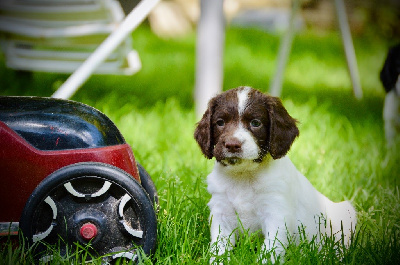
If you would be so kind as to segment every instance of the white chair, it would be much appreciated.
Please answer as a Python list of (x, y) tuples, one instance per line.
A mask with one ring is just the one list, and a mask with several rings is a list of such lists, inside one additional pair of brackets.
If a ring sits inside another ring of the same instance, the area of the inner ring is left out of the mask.
[[(0, 3), (0, 18), (1, 46), (4, 51), (7, 67), (18, 70), (71, 73), (76, 70), (105, 39), (115, 30), (125, 17), (122, 9), (118, 1), (113, 0), (3, 0)], [(141, 66), (140, 60), (136, 51), (132, 49), (132, 38), (125, 38), (117, 49), (96, 69), (95, 74), (121, 74), (130, 75), (140, 70)]]
[[(199, 118), (207, 107), (207, 103), (209, 99), (222, 91), (223, 71), (223, 52), (224, 48), (225, 24), (223, 8), (223, 0), (200, 0), (201, 14), (197, 29), (196, 68), (195, 94), (196, 104), (196, 113)], [(349, 72), (355, 97), (359, 99), (363, 96), (354, 48), (350, 32), (345, 8), (343, 0), (335, 0), (335, 6), (338, 19)], [(276, 72), (270, 87), (270, 94), (274, 96), (280, 96), (282, 88), (283, 76), (287, 61), (289, 57), (295, 32), (295, 26), (294, 19), (298, 12), (300, 5), (300, 0), (292, 0), (292, 6), (289, 27), (283, 37), (280, 46), (277, 62)]]
[(118, 26), (96, 49), (63, 84), (51, 97), (67, 99), (71, 97), (99, 66), (123, 41), (147, 16), (160, 0), (142, 0), (125, 18)]
[[(362, 99), (363, 95), (354, 48), (345, 7), (343, 0), (336, 0), (334, 1), (343, 45), (346, 57), (347, 65), (352, 84), (354, 96), (358, 99)], [(270, 86), (270, 94), (279, 97), (281, 94), (282, 88), (283, 76), (286, 65), (291, 50), (294, 34), (295, 36), (295, 28), (294, 21), (300, 7), (300, 0), (293, 0), (292, 3), (291, 15), (288, 29), (282, 39), (280, 46), (278, 55), (276, 72)]]

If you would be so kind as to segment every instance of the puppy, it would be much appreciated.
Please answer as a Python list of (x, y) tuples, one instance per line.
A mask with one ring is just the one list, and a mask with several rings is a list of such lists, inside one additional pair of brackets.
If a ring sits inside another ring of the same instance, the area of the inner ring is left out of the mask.
[(337, 240), (343, 239), (346, 244), (350, 244), (350, 239), (356, 224), (356, 212), (348, 201), (334, 203), (315, 189), (309, 181), (299, 172), (286, 155), (295, 139), (299, 134), (295, 119), (290, 116), (278, 98), (265, 95), (249, 87), (239, 87), (223, 93), (211, 99), (207, 109), (195, 130), (194, 136), (204, 155), (209, 159), (215, 157), (216, 163), (212, 171), (207, 177), (208, 191), (212, 196), (209, 203), (211, 226), (211, 249), (215, 255), (221, 255), (235, 245), (235, 234), (242, 228), (250, 233), (261, 231), (265, 237), (264, 250), (274, 250), (276, 255), (283, 254), (285, 245), (288, 241), (288, 233), (294, 237), (300, 226), (304, 228), (309, 239), (320, 233), (334, 235)]
[(390, 48), (380, 74), (380, 79), (385, 90), (387, 94), (385, 98), (383, 112), (385, 135), (387, 146), (389, 149), (395, 146), (395, 143), (399, 141), (400, 129), (400, 44), (399, 44)]

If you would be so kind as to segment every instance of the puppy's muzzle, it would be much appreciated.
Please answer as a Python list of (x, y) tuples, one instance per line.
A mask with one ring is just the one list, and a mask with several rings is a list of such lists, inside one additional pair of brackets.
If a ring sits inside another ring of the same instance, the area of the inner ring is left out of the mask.
[(233, 165), (240, 164), (242, 160), (241, 156), (242, 154), (242, 142), (238, 139), (234, 137), (227, 137), (223, 142), (224, 154), (224, 158), (220, 162), (224, 165)]
[(242, 142), (238, 140), (239, 139), (232, 137), (230, 137), (224, 141), (224, 146), (227, 152), (229, 153), (236, 154), (241, 153), (242, 149)]

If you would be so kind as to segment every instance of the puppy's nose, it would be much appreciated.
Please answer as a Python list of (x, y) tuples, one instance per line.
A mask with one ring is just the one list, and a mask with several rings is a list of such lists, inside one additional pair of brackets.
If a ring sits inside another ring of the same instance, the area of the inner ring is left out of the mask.
[(234, 153), (240, 152), (241, 150), (242, 143), (236, 138), (230, 138), (225, 141), (225, 147), (229, 152)]

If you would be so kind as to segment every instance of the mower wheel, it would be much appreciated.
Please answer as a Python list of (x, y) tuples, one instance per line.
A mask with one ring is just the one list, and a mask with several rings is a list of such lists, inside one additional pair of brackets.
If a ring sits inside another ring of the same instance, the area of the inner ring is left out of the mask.
[(148, 255), (155, 249), (157, 233), (156, 217), (153, 205), (147, 193), (143, 188), (131, 175), (120, 169), (107, 164), (91, 162), (85, 162), (64, 167), (51, 174), (40, 183), (29, 198), (22, 213), (20, 221), (20, 227), (24, 235), (30, 243), (38, 242), (36, 248), (38, 253), (46, 249), (45, 244), (59, 244), (61, 253), (65, 255), (67, 251), (76, 241), (83, 245), (90, 244), (89, 251), (92, 256), (102, 256), (109, 261), (121, 257), (132, 260), (137, 260), (139, 253), (138, 248), (142, 248), (143, 252)]

